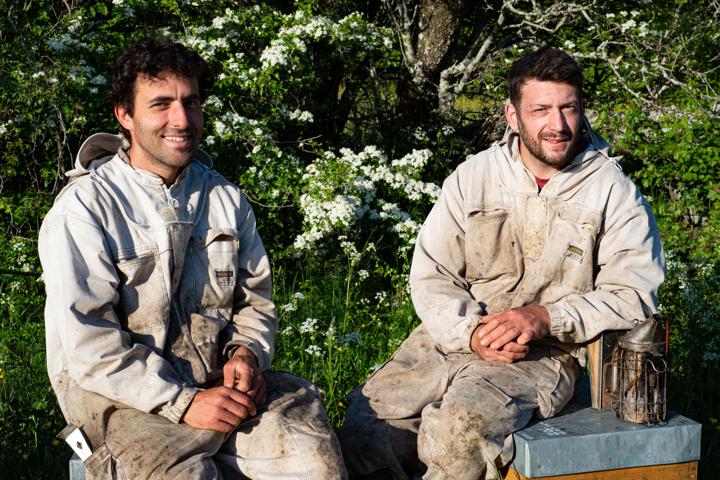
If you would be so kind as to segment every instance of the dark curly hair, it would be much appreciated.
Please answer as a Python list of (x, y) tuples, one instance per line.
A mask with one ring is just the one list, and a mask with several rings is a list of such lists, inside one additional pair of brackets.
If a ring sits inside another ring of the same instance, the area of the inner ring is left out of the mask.
[[(197, 78), (199, 86), (199, 93), (202, 100), (206, 99), (208, 89), (212, 87), (214, 80), (207, 63), (194, 51), (179, 43), (166, 39), (148, 37), (125, 49), (112, 65), (110, 73), (111, 79), (108, 94), (109, 99), (113, 104), (123, 106), (132, 117), (135, 93), (135, 81), (140, 76), (147, 76), (157, 78), (161, 73), (166, 72), (188, 78)], [(127, 131), (121, 127), (122, 132), (128, 135)]]
[(515, 61), (510, 68), (507, 78), (508, 91), (510, 102), (519, 109), (521, 87), (529, 80), (533, 79), (544, 81), (549, 81), (568, 84), (576, 88), (580, 97), (582, 98), (583, 77), (582, 70), (574, 58), (561, 50), (545, 46)]

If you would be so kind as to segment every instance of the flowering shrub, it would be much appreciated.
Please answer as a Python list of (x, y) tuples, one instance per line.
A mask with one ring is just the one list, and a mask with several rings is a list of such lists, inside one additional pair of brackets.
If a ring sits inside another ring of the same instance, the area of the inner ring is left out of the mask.
[[(307, 250), (334, 233), (347, 234), (355, 229), (361, 220), (378, 221), (387, 225), (388, 230), (398, 236), (405, 251), (412, 246), (422, 219), (416, 215), (423, 212), (422, 206), (434, 203), (438, 198), (440, 189), (436, 184), (421, 181), (422, 170), (433, 155), (429, 150), (415, 150), (401, 158), (388, 162), (387, 157), (374, 146), (367, 146), (357, 154), (346, 148), (340, 149), (339, 156), (331, 152), (326, 152), (307, 167), (303, 178), (303, 192), (300, 198), (300, 207), (304, 217), (304, 231), (295, 239), (294, 246), (301, 250)], [(416, 216), (414, 217), (391, 200), (396, 198), (409, 205)]]

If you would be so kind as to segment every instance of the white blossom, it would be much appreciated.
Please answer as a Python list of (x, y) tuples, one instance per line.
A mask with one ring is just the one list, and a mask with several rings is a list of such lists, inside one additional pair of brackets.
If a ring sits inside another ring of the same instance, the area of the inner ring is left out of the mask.
[(314, 120), (313, 114), (308, 111), (303, 111), (299, 109), (295, 109), (295, 110), (289, 113), (288, 116), (289, 119), (307, 123), (312, 123)]
[(269, 47), (264, 49), (260, 57), (263, 68), (268, 68), (280, 65), (286, 65), (288, 60), (287, 58), (288, 48), (276, 40), (274, 40)]
[(322, 355), (322, 351), (320, 347), (316, 345), (309, 345), (305, 350), (305, 352), (309, 354), (317, 357), (321, 357)]
[(206, 100), (205, 104), (208, 106), (216, 108), (222, 108), (223, 104), (222, 100), (218, 97), (214, 95), (210, 95)]
[(637, 24), (635, 20), (633, 19), (629, 19), (621, 24), (620, 27), (622, 32), (624, 33), (629, 29), (635, 27)]
[(312, 333), (316, 331), (317, 327), (318, 319), (314, 318), (306, 318), (306, 320), (300, 325), (299, 330), (300, 333)]
[(281, 305), (281, 310), (284, 312), (292, 312), (296, 310), (297, 308), (295, 304), (293, 303), (289, 303), (282, 306)]

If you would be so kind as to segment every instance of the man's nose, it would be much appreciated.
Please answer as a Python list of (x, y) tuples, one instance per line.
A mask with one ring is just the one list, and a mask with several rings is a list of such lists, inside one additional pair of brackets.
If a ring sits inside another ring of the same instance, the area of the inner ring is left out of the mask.
[(169, 125), (174, 128), (181, 129), (185, 129), (188, 125), (188, 118), (186, 110), (184, 106), (181, 102), (177, 102), (172, 104), (170, 111), (169, 121)]
[(568, 124), (562, 109), (558, 108), (556, 109), (552, 109), (550, 115), (549, 124), (548, 126), (554, 131), (559, 131), (557, 132), (566, 131)]

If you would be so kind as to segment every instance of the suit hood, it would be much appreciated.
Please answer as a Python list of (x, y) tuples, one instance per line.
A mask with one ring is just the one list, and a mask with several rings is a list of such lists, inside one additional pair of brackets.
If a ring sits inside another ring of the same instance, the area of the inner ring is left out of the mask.
[[(122, 134), (96, 133), (87, 138), (81, 146), (76, 157), (74, 169), (66, 172), (66, 176), (71, 178), (81, 176), (105, 163), (121, 150), (126, 151), (130, 148), (131, 144), (127, 138)], [(210, 168), (214, 165), (211, 158), (203, 149), (197, 148), (193, 155), (193, 159), (196, 160)]]

